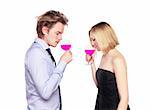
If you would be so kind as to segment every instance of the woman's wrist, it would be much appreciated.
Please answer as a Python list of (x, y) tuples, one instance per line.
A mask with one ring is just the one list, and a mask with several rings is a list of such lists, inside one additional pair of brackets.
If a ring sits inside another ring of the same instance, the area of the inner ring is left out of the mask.
[(90, 62), (91, 67), (95, 67), (95, 63), (94, 62)]

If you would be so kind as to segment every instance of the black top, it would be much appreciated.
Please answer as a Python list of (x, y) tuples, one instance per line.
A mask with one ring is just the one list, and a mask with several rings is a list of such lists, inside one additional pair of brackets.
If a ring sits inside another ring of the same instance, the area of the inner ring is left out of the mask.
[[(96, 101), (95, 110), (117, 110), (117, 109), (119, 102), (120, 98), (119, 100), (119, 95), (116, 82), (115, 74), (108, 70), (98, 68), (98, 70), (96, 72), (96, 76), (97, 82), (98, 92)], [(129, 105), (127, 110), (131, 110), (129, 108)]]

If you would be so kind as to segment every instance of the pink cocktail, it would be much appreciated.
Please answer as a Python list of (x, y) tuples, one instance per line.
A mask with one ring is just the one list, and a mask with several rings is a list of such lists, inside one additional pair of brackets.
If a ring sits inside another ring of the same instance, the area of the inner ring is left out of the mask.
[(66, 51), (69, 50), (70, 50), (71, 46), (71, 44), (65, 44), (61, 45), (61, 48)]
[(92, 54), (96, 51), (93, 49), (86, 49), (85, 52), (87, 54), (91, 56), (92, 56)]

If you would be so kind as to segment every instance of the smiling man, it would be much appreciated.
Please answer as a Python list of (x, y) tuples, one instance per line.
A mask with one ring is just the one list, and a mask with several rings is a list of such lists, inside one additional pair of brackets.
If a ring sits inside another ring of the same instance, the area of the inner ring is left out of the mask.
[(72, 55), (71, 51), (66, 51), (61, 57), (57, 65), (49, 47), (56, 47), (58, 43), (62, 40), (62, 34), (64, 30), (65, 25), (67, 25), (68, 20), (65, 15), (57, 11), (51, 10), (38, 17), (37, 25), (37, 29), (36, 27), (38, 37), (36, 38), (34, 42), (28, 50), (25, 57), (25, 69), (26, 89), (27, 103), (28, 105), (27, 110), (61, 110), (61, 98), (60, 87), (59, 85), (63, 76), (63, 74), (67, 64), (72, 61)]

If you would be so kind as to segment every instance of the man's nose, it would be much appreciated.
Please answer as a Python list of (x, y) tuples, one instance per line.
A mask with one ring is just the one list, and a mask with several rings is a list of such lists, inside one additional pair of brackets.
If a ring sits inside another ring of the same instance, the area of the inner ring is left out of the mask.
[(62, 35), (59, 35), (58, 38), (60, 40), (62, 40)]

